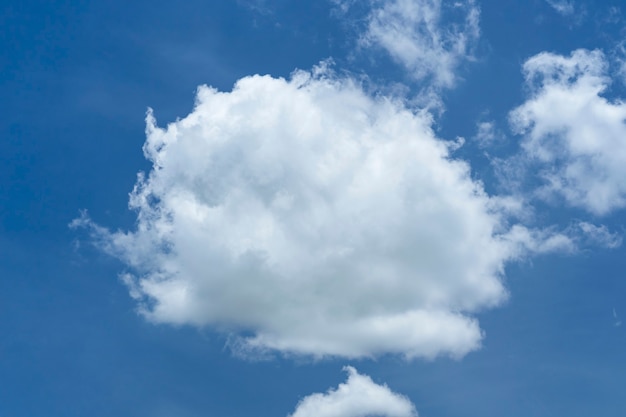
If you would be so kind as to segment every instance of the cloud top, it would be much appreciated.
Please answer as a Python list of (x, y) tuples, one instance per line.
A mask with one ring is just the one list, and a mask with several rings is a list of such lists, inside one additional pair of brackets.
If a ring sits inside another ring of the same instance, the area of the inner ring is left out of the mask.
[(343, 368), (349, 374), (346, 382), (341, 384), (334, 390), (330, 390), (326, 393), (318, 393), (310, 395), (301, 400), (296, 409), (289, 417), (365, 417), (369, 416), (392, 417), (417, 417), (417, 413), (413, 404), (407, 398), (392, 391), (385, 385), (379, 385), (373, 382), (369, 376), (360, 374), (352, 367)]

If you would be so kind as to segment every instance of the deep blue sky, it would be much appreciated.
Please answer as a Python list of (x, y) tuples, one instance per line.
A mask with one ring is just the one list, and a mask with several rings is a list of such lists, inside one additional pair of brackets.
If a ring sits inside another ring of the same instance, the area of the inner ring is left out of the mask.
[[(367, 75), (378, 82), (400, 82), (413, 91), (422, 88), (380, 51), (359, 50), (355, 40), (364, 11), (354, 10), (355, 22), (333, 12), (330, 2), (273, 0), (260, 3), (265, 10), (252, 8), (253, 1), (175, 2), (6, 1), (0, 9), (0, 371), (0, 417), (73, 416), (196, 417), (287, 416), (304, 396), (329, 389), (344, 379), (340, 369), (348, 363), (412, 400), (421, 416), (621, 416), (626, 406), (626, 332), (616, 322), (626, 315), (626, 259), (622, 248), (587, 247), (573, 254), (541, 254), (509, 265), (504, 281), (511, 298), (501, 306), (477, 314), (486, 336), (482, 348), (460, 359), (410, 360), (391, 355), (372, 360), (290, 358), (278, 355), (270, 361), (251, 361), (235, 357), (225, 346), (226, 338), (212, 329), (149, 323), (135, 312), (136, 305), (117, 275), (127, 267), (92, 246), (84, 234), (67, 226), (85, 208), (94, 220), (114, 230), (132, 228), (136, 217), (126, 206), (138, 171), (151, 169), (142, 154), (146, 108), (152, 107), (161, 126), (191, 112), (196, 87), (204, 83), (228, 92), (236, 80), (251, 73), (287, 77), (295, 68), (306, 69), (331, 56), (337, 70)], [(573, 2), (585, 12), (563, 17), (542, 0), (483, 0), (475, 59), (458, 67), (459, 84), (440, 93), (446, 109), (434, 126), (441, 138), (473, 137), (478, 120), (493, 119), (508, 141), (489, 152), (506, 156), (516, 151), (518, 138), (508, 129), (507, 114), (526, 98), (521, 66), (528, 57), (544, 51), (567, 55), (576, 48), (602, 49), (610, 58), (626, 34), (624, 15), (607, 22), (610, 7), (619, 7), (619, 2)], [(538, 201), (539, 223), (566, 225), (577, 219), (604, 224), (621, 234), (625, 220), (623, 208), (598, 219), (578, 208), (557, 207)], [(467, 146), (458, 151), (490, 192), (498, 189), (491, 166), (479, 147), (468, 138)], [(618, 76), (606, 96), (624, 96)]]

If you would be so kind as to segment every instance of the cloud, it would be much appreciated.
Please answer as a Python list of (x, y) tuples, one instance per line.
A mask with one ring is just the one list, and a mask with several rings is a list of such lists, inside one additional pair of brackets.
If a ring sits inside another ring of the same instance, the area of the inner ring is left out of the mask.
[(538, 254), (554, 253), (558, 252), (565, 253), (572, 253), (577, 250), (576, 237), (571, 231), (558, 232), (550, 229), (529, 229), (520, 225), (514, 225), (509, 232), (508, 238), (512, 241), (516, 242), (521, 250), (529, 253)]
[(607, 72), (608, 66), (604, 56), (600, 51), (590, 51), (582, 49), (573, 52), (569, 57), (545, 52), (530, 58), (524, 65), (524, 72), (530, 93), (528, 100), (510, 113), (510, 122), (515, 132), (524, 135), (522, 147), (527, 158), (540, 166), (540, 176), (544, 184), (537, 194), (546, 197), (560, 194), (570, 206), (582, 208), (596, 215), (604, 215), (626, 206), (626, 127), (626, 105), (619, 100), (611, 101), (602, 96), (610, 82)]
[(569, 16), (575, 13), (575, 9), (573, 4), (571, 1), (561, 0), (546, 0), (547, 3), (556, 11), (563, 16)]
[(578, 222), (576, 226), (579, 230), (582, 239), (586, 240), (590, 244), (607, 248), (612, 249), (618, 248), (622, 245), (623, 237), (617, 233), (611, 233), (608, 228), (604, 225), (597, 226), (587, 222)]
[(519, 210), (519, 205), (507, 198), (490, 198), (472, 177), (467, 163), (450, 157), (450, 151), (459, 145), (436, 138), (429, 113), (410, 110), (390, 98), (368, 96), (352, 79), (338, 79), (323, 66), (311, 72), (297, 71), (290, 80), (258, 75), (240, 79), (229, 93), (204, 86), (198, 89), (195, 109), (186, 117), (159, 129), (151, 112), (147, 119), (147, 138), (143, 151), (154, 167), (148, 175), (140, 174), (130, 198), (130, 207), (138, 213), (136, 230), (111, 232), (83, 217), (73, 224), (89, 227), (98, 247), (122, 260), (129, 269), (122, 277), (139, 304), (141, 313), (152, 322), (208, 326), (230, 335), (230, 345), (244, 353), (278, 351), (291, 355), (369, 357), (390, 353), (412, 357), (462, 356), (480, 346), (483, 334), (473, 313), (498, 305), (508, 297), (501, 281), (506, 263), (528, 252), (547, 252), (565, 244), (549, 234), (506, 226), (505, 213)]
[(326, 394), (318, 393), (310, 395), (301, 400), (291, 417), (364, 417), (369, 416), (392, 417), (418, 417), (414, 406), (409, 399), (392, 391), (385, 385), (379, 385), (373, 382), (369, 376), (359, 374), (354, 368), (345, 366), (344, 370), (349, 374), (346, 382), (341, 384), (334, 390), (329, 390)]
[(427, 79), (433, 87), (452, 87), (457, 79), (455, 71), (462, 62), (472, 57), (472, 51), (480, 35), (479, 22), (480, 11), (473, 0), (442, 4), (441, 0), (394, 0), (382, 1), (372, 0), (372, 9), (367, 19), (367, 28), (361, 39), (361, 45), (379, 47), (386, 51), (395, 61), (399, 63), (417, 80)]
[(264, 16), (267, 16), (275, 14), (273, 8), (269, 6), (267, 0), (236, 0), (236, 2), (239, 6), (247, 9), (254, 13)]
[(603, 225), (598, 226), (585, 221), (579, 221), (573, 223), (562, 231), (557, 231), (554, 227), (550, 227), (542, 229), (530, 229), (521, 225), (513, 225), (507, 235), (508, 240), (515, 243), (522, 252), (535, 255), (553, 253), (561, 253), (574, 254), (585, 248), (598, 247), (613, 249), (621, 246), (623, 240), (621, 235), (617, 233), (611, 233), (607, 227)]
[(334, 13), (339, 13), (340, 16), (346, 14), (351, 7), (356, 3), (356, 0), (329, 0), (330, 2), (334, 7), (335, 8), (331, 11)]
[(505, 136), (503, 132), (497, 127), (495, 122), (491, 121), (480, 121), (476, 123), (476, 132), (472, 138), (478, 145), (481, 148), (487, 149), (488, 148), (505, 143)]
[(478, 122), (477, 125), (477, 132), (475, 138), (479, 143), (483, 147), (487, 147), (491, 145), (495, 141), (496, 137), (495, 128), (493, 122)]
[(626, 41), (620, 41), (617, 45), (613, 50), (611, 54), (614, 61), (617, 67), (616, 74), (622, 84), (626, 84)]

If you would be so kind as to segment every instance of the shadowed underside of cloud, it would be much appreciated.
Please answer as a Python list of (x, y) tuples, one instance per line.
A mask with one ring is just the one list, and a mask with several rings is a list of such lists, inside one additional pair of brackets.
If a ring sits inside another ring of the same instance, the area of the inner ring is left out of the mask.
[(570, 205), (582, 208), (596, 215), (604, 215), (626, 206), (626, 126), (626, 105), (621, 101), (611, 101), (602, 96), (609, 86), (608, 63), (600, 51), (580, 50), (573, 52), (569, 57), (544, 52), (529, 59), (524, 65), (526, 80), (531, 92), (529, 99), (509, 115), (515, 132), (525, 135), (523, 147), (527, 156), (542, 167), (540, 174), (545, 183), (539, 192), (542, 196), (561, 195)]
[(375, 384), (369, 376), (359, 374), (353, 367), (345, 367), (349, 377), (346, 382), (341, 384), (334, 390), (329, 390), (326, 394), (318, 393), (310, 395), (301, 400), (291, 417), (365, 417), (369, 416), (392, 417), (418, 417), (414, 406), (409, 399), (390, 390), (387, 386)]
[(148, 176), (140, 175), (129, 204), (139, 215), (136, 231), (112, 233), (84, 218), (75, 224), (89, 225), (100, 247), (125, 262), (132, 272), (123, 277), (145, 316), (154, 322), (208, 326), (230, 334), (249, 334), (230, 344), (242, 352), (275, 350), (288, 354), (322, 356), (370, 357), (387, 353), (430, 358), (440, 355), (459, 357), (480, 346), (482, 333), (471, 313), (500, 304), (507, 297), (501, 279), (506, 262), (520, 255), (520, 247), (537, 252), (553, 251), (571, 244), (567, 237), (534, 232), (520, 226), (508, 230), (501, 217), (502, 204), (486, 195), (480, 183), (472, 180), (467, 163), (449, 157), (450, 148), (458, 145), (436, 138), (429, 113), (411, 111), (398, 102), (384, 97), (371, 98), (352, 79), (339, 79), (322, 67), (311, 72), (296, 72), (290, 80), (255, 75), (241, 79), (229, 93), (202, 86), (198, 91), (195, 108), (188, 116), (160, 129), (149, 112), (144, 152), (154, 166)]

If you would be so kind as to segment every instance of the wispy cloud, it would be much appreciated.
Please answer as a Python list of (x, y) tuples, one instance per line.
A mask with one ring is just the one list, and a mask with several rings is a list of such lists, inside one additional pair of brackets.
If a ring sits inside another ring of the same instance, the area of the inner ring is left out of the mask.
[(595, 225), (588, 222), (579, 222), (574, 226), (581, 231), (580, 232), (581, 239), (585, 240), (587, 244), (606, 248), (613, 249), (620, 247), (623, 242), (623, 238), (620, 234), (611, 232), (605, 225)]
[(267, 0), (236, 0), (237, 4), (255, 13), (265, 16), (273, 15), (275, 13), (273, 8), (269, 5)]
[(366, 32), (362, 36), (362, 45), (379, 47), (387, 51), (392, 58), (403, 66), (417, 80), (428, 79), (434, 87), (452, 87), (457, 79), (456, 71), (461, 63), (472, 57), (472, 51), (480, 35), (479, 22), (480, 12), (473, 0), (455, 2), (451, 4), (443, 3), (439, 0), (389, 0), (385, 1), (373, 1)]
[(619, 318), (615, 308), (613, 308), (613, 310), (614, 326), (617, 327), (621, 326), (622, 322), (620, 318)]
[(476, 141), (479, 147), (487, 149), (497, 144), (502, 144), (504, 140), (505, 136), (503, 132), (497, 127), (495, 121), (487, 121), (483, 120), (476, 123), (476, 132), (472, 139)]
[(547, 3), (556, 11), (560, 14), (564, 16), (570, 16), (574, 14), (575, 10), (574, 5), (572, 1), (562, 0), (546, 0)]

